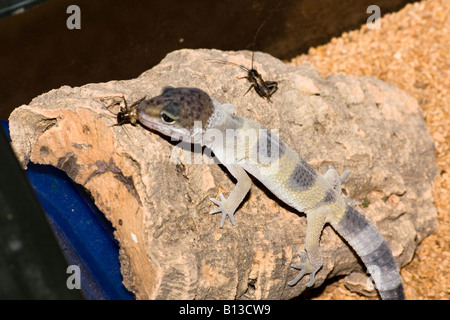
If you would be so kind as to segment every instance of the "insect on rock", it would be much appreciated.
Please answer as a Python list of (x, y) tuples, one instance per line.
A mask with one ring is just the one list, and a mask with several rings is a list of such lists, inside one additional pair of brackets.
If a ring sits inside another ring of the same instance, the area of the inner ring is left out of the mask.
[(144, 97), (135, 102), (130, 106), (127, 105), (126, 100), (125, 101), (125, 107), (122, 107), (117, 115), (117, 122), (116, 126), (118, 126), (129, 123), (135, 126), (137, 122), (139, 119), (139, 117), (137, 113), (137, 106), (147, 97)]
[[(249, 88), (244, 95), (246, 94), (253, 88), (260, 97), (266, 99), (270, 102), (271, 96), (277, 91), (278, 87), (278, 82), (274, 81), (265, 81), (262, 77), (260, 73), (255, 69), (253, 64), (254, 62), (254, 58), (255, 50), (252, 51), (251, 68), (249, 69), (242, 65), (227, 61), (213, 59), (213, 61), (224, 64), (228, 64), (236, 66), (247, 72), (247, 75), (243, 77), (239, 77), (238, 79), (247, 79), (251, 84)], [(259, 27), (256, 33), (253, 45), (255, 44), (257, 35), (261, 29), (265, 22)]]

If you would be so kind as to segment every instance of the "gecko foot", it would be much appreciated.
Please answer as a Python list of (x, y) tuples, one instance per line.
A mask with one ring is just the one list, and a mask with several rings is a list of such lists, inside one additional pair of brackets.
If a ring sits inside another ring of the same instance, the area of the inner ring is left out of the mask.
[(221, 212), (222, 212), (222, 216), (220, 224), (221, 228), (224, 224), (227, 216), (229, 216), (231, 222), (233, 226), (237, 223), (236, 222), (234, 218), (234, 212), (230, 212), (226, 207), (227, 201), (223, 195), (224, 194), (220, 193), (219, 196), (221, 200), (213, 199), (215, 198), (211, 198), (209, 199), (219, 207), (215, 209), (214, 209), (209, 212), (209, 214), (215, 214)]
[(310, 280), (306, 285), (306, 287), (310, 287), (314, 284), (315, 280), (315, 276), (316, 272), (320, 269), (320, 267), (318, 268), (312, 265), (306, 251), (304, 251), (298, 254), (301, 260), (301, 264), (291, 264), (291, 265), (294, 269), (301, 270), (299, 274), (292, 280), (288, 282), (288, 286), (293, 286), (297, 284), (297, 283), (304, 275), (309, 274), (310, 274)]

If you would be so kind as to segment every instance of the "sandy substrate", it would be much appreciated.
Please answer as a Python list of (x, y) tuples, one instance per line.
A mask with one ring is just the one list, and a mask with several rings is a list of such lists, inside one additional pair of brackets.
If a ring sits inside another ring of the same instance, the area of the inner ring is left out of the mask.
[[(435, 143), (436, 162), (439, 172), (434, 185), (434, 197), (438, 213), (438, 229), (421, 243), (412, 262), (401, 271), (404, 282), (407, 299), (450, 299), (450, 95), (450, 0), (426, 0), (408, 5), (397, 13), (385, 15), (381, 20), (380, 29), (369, 30), (365, 24), (360, 30), (344, 33), (340, 38), (336, 38), (326, 45), (310, 49), (309, 53), (295, 58), (290, 63), (298, 65), (306, 61), (311, 62), (324, 76), (339, 73), (357, 76), (373, 76), (392, 83), (407, 91), (419, 102), (428, 128)], [(348, 291), (344, 286), (341, 279), (327, 286), (323, 291), (315, 293), (317, 299), (356, 299), (361, 297)]]

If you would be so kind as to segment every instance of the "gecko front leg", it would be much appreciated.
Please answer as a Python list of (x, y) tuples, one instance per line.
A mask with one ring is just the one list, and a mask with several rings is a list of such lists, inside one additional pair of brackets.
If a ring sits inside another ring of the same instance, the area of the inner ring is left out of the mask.
[(209, 199), (219, 207), (208, 212), (211, 214), (222, 212), (222, 216), (220, 224), (221, 228), (224, 225), (227, 215), (230, 219), (232, 225), (235, 225), (236, 223), (234, 216), (235, 211), (243, 200), (250, 189), (251, 185), (251, 180), (248, 175), (245, 171), (240, 165), (235, 165), (231, 164), (225, 166), (230, 173), (238, 182), (226, 200), (222, 193), (219, 194), (220, 200), (212, 198)]

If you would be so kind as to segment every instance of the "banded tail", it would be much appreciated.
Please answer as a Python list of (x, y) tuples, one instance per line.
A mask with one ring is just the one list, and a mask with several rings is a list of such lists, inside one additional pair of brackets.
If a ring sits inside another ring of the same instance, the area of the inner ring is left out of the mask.
[(356, 252), (366, 266), (368, 271), (371, 276), (380, 295), (383, 300), (401, 300), (405, 299), (404, 289), (398, 267), (387, 242), (373, 225), (360, 213), (355, 209), (347, 205), (345, 213), (339, 223), (333, 225), (334, 229), (347, 241)]

